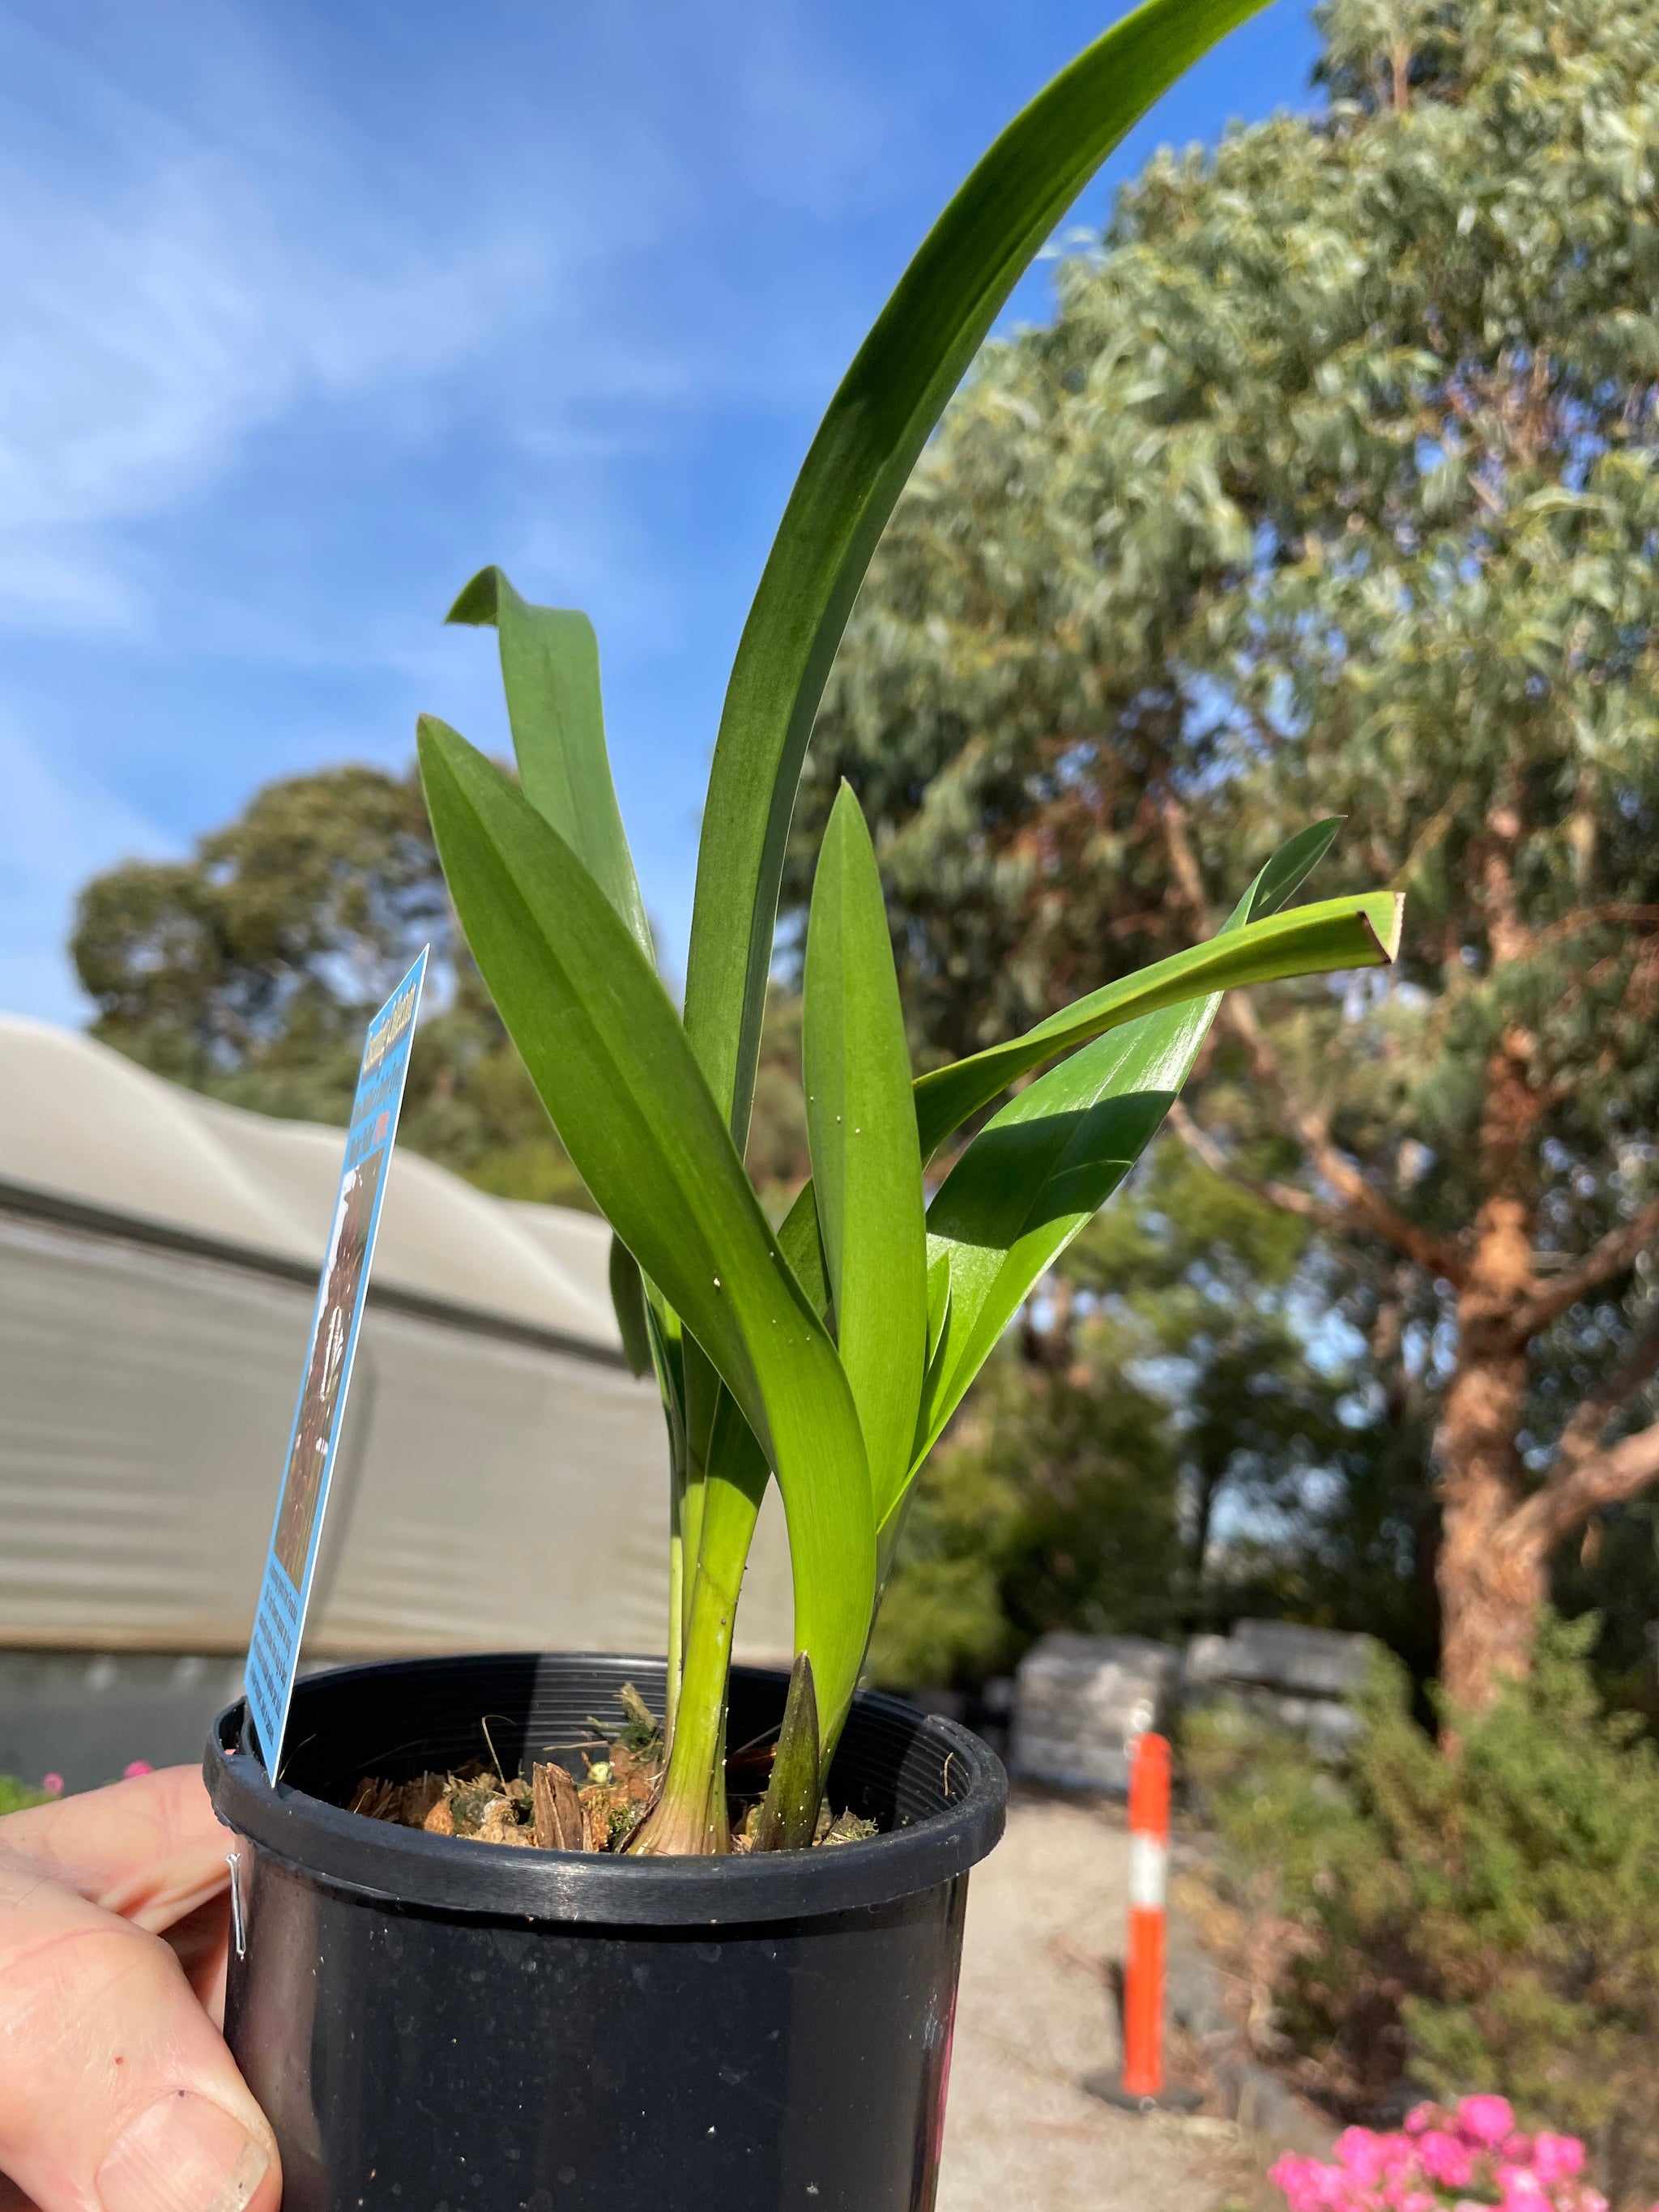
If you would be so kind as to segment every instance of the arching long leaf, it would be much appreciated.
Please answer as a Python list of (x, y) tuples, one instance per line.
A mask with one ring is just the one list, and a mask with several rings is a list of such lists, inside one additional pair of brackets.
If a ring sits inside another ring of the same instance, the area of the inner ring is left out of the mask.
[(915, 1457), (924, 1455), (1035, 1284), (1116, 1188), (1167, 1115), (1212, 1017), (1213, 1001), (1199, 1001), (1136, 1022), (1097, 1040), (1015, 1097), (970, 1143), (935, 1197), (928, 1213), (930, 1261), (948, 1263), (950, 1296), (944, 1346), (929, 1374), (929, 1394)]
[(1336, 816), (1318, 819), (1292, 836), (1273, 854), (1253, 884), (1229, 926), (1248, 923), (1279, 910), (1328, 851), (1340, 829), (1344, 817)]
[(920, 248), (837, 389), (798, 477), (744, 630), (723, 709), (704, 818), (687, 975), (686, 1024), (701, 1065), (740, 1143), (748, 1121), (785, 842), (806, 744), (830, 662), (872, 552), (927, 437), (1016, 283), (1076, 197), (1127, 131), (1188, 65), (1260, 4), (1261, 0), (1150, 0), (1089, 46), (1016, 118), (979, 161)]
[(777, 1473), (789, 1526), (799, 1647), (810, 1650), (829, 1728), (839, 1723), (861, 1662), (873, 1584), (873, 1533), (866, 1462), (858, 1416), (834, 1346), (783, 1260), (659, 978), (571, 848), (489, 761), (446, 726), (423, 717), (418, 738), (424, 786), (446, 877), (477, 965), (572, 1158), (605, 1216), (714, 1363)]
[(580, 611), (543, 606), (524, 600), (499, 568), (483, 568), (461, 590), (447, 617), (448, 623), (495, 627), (507, 704), (522, 790), (530, 801), (575, 853), (649, 959), (654, 956), (650, 931), (615, 791), (605, 736), (597, 639), (589, 617)]
[(831, 1302), (813, 1185), (810, 1179), (803, 1187), (777, 1232), (780, 1246), (803, 1290), (820, 1318), (828, 1320), (831, 1314)]
[(1086, 996), (1019, 1037), (926, 1074), (915, 1085), (916, 1118), (923, 1157), (1020, 1075), (1127, 1022), (1221, 990), (1312, 974), (1388, 964), (1397, 952), (1403, 901), (1398, 894), (1375, 893), (1322, 902), (1228, 927), (1215, 937)]
[[(605, 737), (597, 640), (589, 617), (578, 611), (547, 608), (524, 600), (499, 568), (478, 571), (457, 597), (446, 619), (453, 623), (496, 627), (504, 689), (522, 789), (531, 802), (577, 854), (646, 953), (654, 957), (650, 931), (614, 787)], [(629, 1367), (639, 1376), (647, 1363), (637, 1267), (613, 1236), (611, 1274), (612, 1298)]]
[[(1107, 1032), (1019, 1092), (969, 1145), (928, 1209), (929, 1259), (933, 1307), (945, 1306), (943, 1336), (930, 1361), (914, 1462), (918, 1466), (1025, 1297), (1139, 1158), (1184, 1082), (1220, 1002), (1220, 992), (1140, 1016)], [(1284, 946), (1274, 928), (1334, 908), (1358, 914), (1374, 939), (1379, 921), (1387, 927), (1380, 957), (1391, 959), (1398, 947), (1399, 908), (1379, 913), (1377, 899), (1328, 902), (1270, 919), (1328, 850), (1340, 823), (1332, 817), (1302, 830), (1271, 857), (1204, 952)], [(878, 1543), (882, 1560), (890, 1556), (896, 1509), (890, 1509)], [(942, 1298), (937, 1274), (948, 1272), (948, 1300)], [(1187, 976), (1225, 971), (1188, 967)], [(1133, 981), (1155, 979), (1164, 962)]]
[(652, 1369), (653, 1358), (643, 1284), (636, 1262), (626, 1248), (613, 1235), (609, 1260), (609, 1285), (621, 1335), (623, 1354), (631, 1374), (637, 1379)]
[(844, 784), (831, 813), (815, 878), (804, 967), (803, 1068), (814, 1189), (842, 1360), (863, 1425), (878, 1522), (908, 1474), (927, 1352), (926, 1226), (908, 1052), (885, 908), (873, 848), (857, 800)]

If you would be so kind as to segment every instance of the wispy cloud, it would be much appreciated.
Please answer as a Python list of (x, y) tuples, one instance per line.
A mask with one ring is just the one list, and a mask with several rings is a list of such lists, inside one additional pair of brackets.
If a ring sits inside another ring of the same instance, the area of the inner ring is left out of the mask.
[[(605, 54), (577, 57), (593, 69), (592, 96), (537, 113), (529, 85), (402, 84), (380, 103), (343, 100), (273, 11), (228, 0), (152, 0), (138, 25), (120, 0), (89, 0), (70, 18), (45, 0), (0, 3), (0, 623), (143, 629), (155, 597), (133, 526), (214, 489), (260, 433), (365, 399), (425, 436), (480, 404), (454, 374), (477, 362), (504, 431), (533, 458), (643, 442), (717, 387), (724, 405), (778, 400), (778, 358), (728, 338), (767, 304), (739, 287), (723, 302), (727, 328), (673, 313), (681, 277), (672, 262), (638, 282), (641, 261), (695, 228), (699, 200), (762, 192), (764, 204), (823, 215), (836, 199), (862, 199), (890, 118), (792, 13), (741, 0), (670, 29), (641, 21), (636, 49), (655, 64), (635, 84)], [(698, 145), (714, 100), (732, 110), (732, 130)], [(558, 75), (532, 46), (526, 77)], [(511, 377), (515, 345), (535, 356)], [(724, 290), (726, 267), (697, 274)]]
[(146, 56), (149, 84), (99, 76), (88, 57), (120, 52), (120, 39), (100, 40), (98, 6), (77, 11), (76, 52), (21, 14), (0, 15), (0, 68), (9, 88), (0, 173), (0, 285), (9, 305), (0, 331), (0, 605), (11, 621), (132, 619), (135, 593), (109, 532), (200, 490), (231, 464), (250, 434), (297, 410), (440, 373), (474, 349), (550, 282), (550, 242), (526, 227), (428, 240), (376, 193), (364, 149), (337, 116), (295, 87), (240, 17), (223, 8), (143, 11), (162, 51)]

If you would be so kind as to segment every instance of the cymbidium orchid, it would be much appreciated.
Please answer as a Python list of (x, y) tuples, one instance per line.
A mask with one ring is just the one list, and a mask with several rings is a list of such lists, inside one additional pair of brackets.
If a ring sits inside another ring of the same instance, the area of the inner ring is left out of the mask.
[(1399, 942), (1399, 901), (1387, 890), (1287, 907), (1336, 827), (1313, 823), (1259, 871), (1216, 938), (1086, 996), (1022, 1036), (913, 1078), (876, 852), (851, 789), (837, 799), (818, 860), (804, 955), (803, 1063), (812, 1180), (781, 1226), (768, 1221), (743, 1167), (786, 838), (813, 717), (836, 644), (878, 536), (946, 400), (1021, 275), (1099, 163), (1158, 95), (1257, 0), (1149, 0), (1066, 68), (991, 146), (922, 246), (837, 390), (792, 494), (738, 647), (716, 742), (702, 826), (683, 1012), (662, 985), (607, 757), (596, 642), (585, 616), (529, 604), (492, 568), (463, 591), (450, 619), (495, 628), (518, 770), (516, 781), (440, 722), (423, 720), (419, 744), (427, 799), (451, 895), (477, 964), (574, 1165), (615, 1232), (611, 1279), (623, 1340), (637, 1371), (655, 1370), (671, 1453), (668, 1761), (661, 1796), (629, 1848), (677, 1855), (728, 1849), (724, 1718), (735, 1611), (763, 1492), (779, 1484), (792, 1552), (796, 1662), (783, 1743), (756, 1839), (764, 1848), (806, 1844), (921, 1467), (975, 1375), (1041, 1277), (1131, 1169), (1176, 1097), (1225, 988), (1388, 962)]

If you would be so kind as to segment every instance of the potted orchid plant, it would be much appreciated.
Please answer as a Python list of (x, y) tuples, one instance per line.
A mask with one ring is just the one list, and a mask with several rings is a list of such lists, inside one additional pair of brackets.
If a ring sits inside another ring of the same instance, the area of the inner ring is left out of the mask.
[[(595, 635), (583, 615), (530, 604), (493, 568), (472, 579), (450, 619), (495, 629), (517, 765), (512, 775), (434, 720), (419, 729), (423, 785), (452, 898), (473, 956), (568, 1151), (614, 1233), (611, 1285), (630, 1364), (655, 1376), (666, 1418), (671, 1601), (663, 1659), (541, 1656), (422, 1662), (313, 1679), (295, 1696), (283, 1782), (268, 1791), (247, 1762), (234, 1709), (209, 1748), (215, 1802), (252, 1849), (227, 2033), (276, 2127), (295, 2202), (345, 2208), (416, 2189), (421, 2202), (575, 2204), (911, 2209), (933, 2202), (967, 1869), (1000, 1833), (1004, 1784), (994, 1759), (967, 1734), (857, 1687), (919, 1470), (1010, 1319), (1138, 1158), (1177, 1095), (1225, 988), (1389, 962), (1398, 946), (1401, 902), (1389, 891), (1290, 905), (1336, 829), (1312, 823), (1255, 874), (1216, 938), (1086, 996), (1023, 1036), (919, 1077), (912, 1073), (876, 854), (854, 793), (841, 791), (818, 860), (804, 952), (803, 1069), (813, 1176), (780, 1227), (768, 1221), (743, 1167), (784, 845), (819, 692), (870, 554), (919, 451), (1020, 273), (1122, 131), (1253, 0), (1151, 0), (1073, 62), (992, 146), (924, 243), (836, 393), (788, 504), (739, 645), (713, 758), (682, 1010), (663, 987), (608, 765)], [(763, 1495), (775, 1480), (788, 1524), (795, 1610), (795, 1663), (787, 1676), (731, 1666), (744, 1568)]]

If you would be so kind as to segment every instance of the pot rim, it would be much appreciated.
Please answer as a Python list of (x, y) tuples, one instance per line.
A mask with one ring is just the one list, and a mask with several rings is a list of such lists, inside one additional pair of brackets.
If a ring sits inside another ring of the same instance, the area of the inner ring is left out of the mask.
[[(824, 1849), (751, 1856), (646, 1858), (501, 1846), (429, 1834), (352, 1814), (280, 1780), (273, 1789), (246, 1738), (245, 1699), (224, 1709), (210, 1732), (203, 1775), (219, 1821), (302, 1877), (370, 1899), (447, 1915), (673, 1928), (799, 1920), (885, 1905), (953, 1880), (989, 1853), (1003, 1833), (1008, 1783), (1000, 1762), (981, 1740), (957, 1724), (879, 1692), (858, 1692), (854, 1714), (895, 1733), (898, 1755), (913, 1745), (938, 1754), (945, 1778), (959, 1763), (965, 1785), (941, 1811), (871, 1838)], [(367, 1676), (418, 1679), (445, 1669), (569, 1665), (616, 1667), (619, 1680), (663, 1672), (662, 1658), (611, 1653), (519, 1652), (409, 1660), (335, 1669), (305, 1677), (295, 1697)], [(780, 1669), (734, 1666), (732, 1674), (755, 1683), (787, 1684)]]

